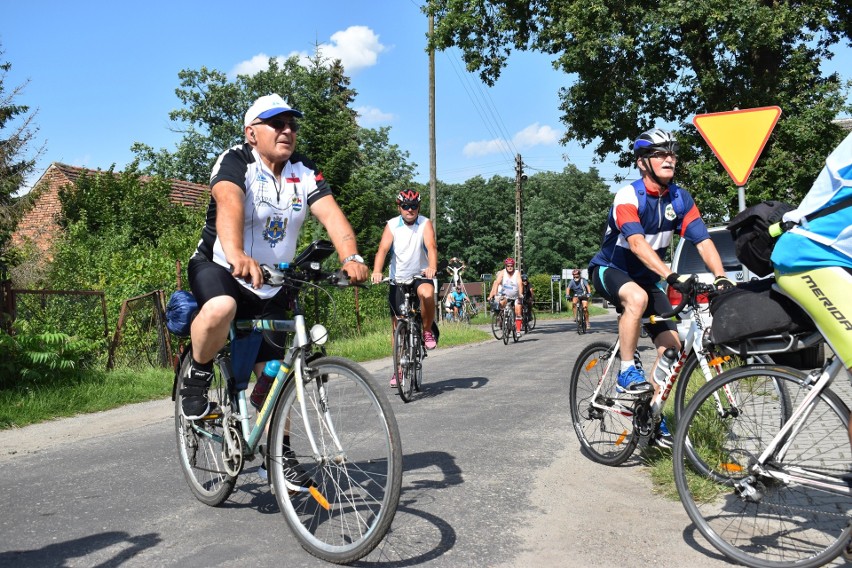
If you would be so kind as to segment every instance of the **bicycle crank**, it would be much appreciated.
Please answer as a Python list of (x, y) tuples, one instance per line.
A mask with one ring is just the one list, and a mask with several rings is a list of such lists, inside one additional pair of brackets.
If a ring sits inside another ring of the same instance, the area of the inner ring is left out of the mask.
[(235, 426), (231, 425), (225, 431), (224, 441), (222, 449), (222, 456), (223, 464), (227, 473), (232, 476), (238, 475), (242, 470), (244, 464), (243, 449), (243, 442), (239, 431)]

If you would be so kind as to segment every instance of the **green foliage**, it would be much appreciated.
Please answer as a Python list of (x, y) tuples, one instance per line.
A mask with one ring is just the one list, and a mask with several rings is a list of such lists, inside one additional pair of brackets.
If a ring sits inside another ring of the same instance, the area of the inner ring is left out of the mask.
[(439, 49), (458, 45), (470, 71), (478, 70), (485, 83), (494, 84), (513, 49), (538, 51), (555, 56), (554, 67), (577, 80), (560, 91), (562, 119), (566, 127), (563, 143), (575, 140), (583, 145), (592, 144), (599, 158), (618, 153), (622, 167), (632, 163), (628, 142), (650, 127), (673, 125), (681, 140), (682, 156), (679, 179), (714, 220), (726, 218), (736, 207), (736, 188), (691, 124), (692, 116), (703, 113), (778, 105), (784, 113), (749, 182), (750, 203), (770, 196), (798, 203), (818, 173), (824, 159), (843, 135), (830, 121), (850, 108), (844, 101), (847, 87), (837, 75), (821, 76), (820, 64), (831, 57), (830, 48), (844, 38), (852, 38), (849, 3), (842, 0), (811, 2), (769, 2), (749, 0), (733, 3), (716, 0), (682, 0), (651, 4), (638, 0), (568, 0), (561, 2), (518, 0), (471, 2), (461, 0), (429, 0), (423, 10), (437, 16), (432, 42)]
[[(605, 183), (594, 170), (584, 173), (570, 165), (562, 173), (544, 172), (531, 176), (523, 186), (524, 271), (528, 273), (561, 274), (561, 269), (572, 266), (585, 266), (598, 248), (612, 197)], [(442, 203), (438, 243), (442, 258), (458, 257), (464, 260), (473, 274), (493, 273), (502, 268), (502, 260), (514, 254), (515, 204), (515, 180), (496, 176), (487, 181), (478, 176), (458, 185), (439, 185), (438, 192)]]
[(93, 359), (95, 351), (104, 347), (91, 341), (70, 336), (64, 333), (52, 331), (34, 332), (18, 329), (13, 336), (0, 331), (0, 350), (5, 354), (0, 361), (0, 389), (19, 388), (26, 386), (73, 377), (73, 371), (81, 367), (86, 368)]
[[(11, 62), (0, 61), (0, 263), (14, 263), (17, 259), (6, 248), (21, 208), (16, 205), (19, 200), (13, 195), (21, 189), (27, 175), (33, 171), (37, 156), (28, 155), (29, 146), (39, 130), (33, 123), (34, 113), (30, 113), (28, 105), (17, 104), (13, 101), (22, 94), (25, 85), (12, 87), (7, 93), (8, 87), (5, 83), (6, 77), (11, 68)], [(5, 52), (0, 45), (0, 59)]]

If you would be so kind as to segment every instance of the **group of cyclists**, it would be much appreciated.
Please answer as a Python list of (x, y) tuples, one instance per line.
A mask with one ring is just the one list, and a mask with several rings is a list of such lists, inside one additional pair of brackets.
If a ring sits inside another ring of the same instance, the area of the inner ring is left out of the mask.
[[(343, 268), (353, 283), (365, 282), (370, 275), (358, 249), (353, 229), (314, 162), (295, 151), (301, 113), (275, 94), (258, 98), (244, 116), (244, 142), (220, 154), (211, 174), (211, 201), (199, 244), (188, 265), (190, 287), (200, 307), (191, 328), (191, 363), (183, 380), (182, 412), (187, 420), (202, 419), (217, 409), (208, 398), (213, 358), (228, 339), (230, 322), (239, 317), (278, 317), (293, 304), (289, 289), (265, 285), (260, 265), (293, 261), (302, 224), (309, 209), (326, 229)], [(658, 281), (685, 292), (689, 276), (674, 273), (662, 258), (675, 233), (693, 242), (720, 289), (733, 288), (691, 194), (674, 183), (679, 145), (670, 132), (655, 128), (639, 135), (632, 147), (641, 178), (616, 191), (599, 250), (588, 265), (589, 282), (576, 269), (568, 286), (573, 310), (588, 310), (587, 296), (593, 288), (621, 312), (617, 330), (621, 338), (618, 390), (647, 393), (657, 388), (633, 362), (643, 317), (671, 309)], [(852, 300), (847, 292), (852, 284), (852, 231), (848, 206), (808, 224), (807, 214), (849, 198), (852, 193), (852, 134), (828, 158), (826, 167), (799, 208), (784, 217), (798, 226), (783, 236), (774, 256), (779, 285), (808, 312), (847, 368), (852, 368)], [(434, 279), (438, 269), (436, 237), (432, 222), (420, 213), (420, 194), (406, 189), (395, 196), (399, 214), (387, 221), (373, 262), (371, 282), (382, 282), (385, 262), (389, 259), (390, 284), (388, 295), (392, 324), (396, 325), (397, 293), (394, 280), (417, 278), (416, 292), (422, 306), (423, 344), (428, 351), (436, 348), (440, 334), (435, 322)], [(517, 330), (521, 329), (522, 307), (533, 303), (533, 289), (512, 258), (506, 258), (486, 298), (490, 302), (496, 298), (501, 309), (513, 301)], [(647, 327), (658, 354), (651, 375), (665, 349), (680, 347), (674, 322), (662, 321)], [(261, 345), (253, 355), (255, 376), (259, 376), (271, 353)], [(664, 420), (657, 425), (656, 440), (665, 447), (671, 436)], [(451, 293), (454, 312), (464, 301), (464, 291), (456, 281)]]

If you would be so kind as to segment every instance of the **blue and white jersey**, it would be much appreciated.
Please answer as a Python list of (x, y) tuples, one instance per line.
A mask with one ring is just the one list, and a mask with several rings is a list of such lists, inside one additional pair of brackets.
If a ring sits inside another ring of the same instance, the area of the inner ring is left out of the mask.
[(774, 268), (782, 274), (804, 271), (821, 267), (836, 266), (852, 268), (852, 207), (847, 207), (808, 222), (804, 217), (852, 196), (852, 133), (826, 158), (826, 164), (798, 208), (784, 215), (784, 221), (791, 221), (800, 224), (782, 235), (777, 242), (771, 258)]
[[(654, 251), (663, 259), (675, 232), (696, 244), (709, 238), (709, 234), (691, 195), (684, 189), (672, 184), (660, 194), (646, 187), (646, 203), (640, 217), (637, 190), (632, 183), (621, 188), (616, 192), (613, 205), (609, 212), (601, 249), (590, 261), (590, 265), (615, 268), (626, 273), (637, 283), (654, 284), (660, 279), (659, 275), (648, 269), (630, 249), (627, 238), (637, 234), (642, 235)], [(677, 193), (681, 201), (683, 213), (678, 214), (672, 204), (672, 190)]]
[[(211, 188), (220, 181), (229, 181), (241, 188), (245, 194), (244, 207), (243, 245), (246, 253), (261, 264), (273, 264), (292, 261), (295, 255), (299, 232), (308, 212), (308, 208), (319, 199), (331, 194), (331, 189), (313, 163), (303, 156), (294, 153), (286, 164), (280, 177), (271, 172), (263, 163), (258, 153), (248, 144), (241, 144), (228, 149), (220, 155), (212, 171), (210, 183)], [(216, 230), (217, 204), (211, 194), (205, 223), (196, 253), (225, 267), (229, 266)], [(238, 278), (239, 283), (262, 298), (269, 298), (275, 295), (281, 288), (265, 285), (258, 290), (252, 288), (250, 283)]]

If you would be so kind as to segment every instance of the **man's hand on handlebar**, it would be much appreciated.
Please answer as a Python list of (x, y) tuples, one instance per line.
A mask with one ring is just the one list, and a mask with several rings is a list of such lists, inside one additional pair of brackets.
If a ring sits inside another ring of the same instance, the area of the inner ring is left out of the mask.
[(696, 279), (695, 275), (681, 275), (675, 272), (671, 272), (666, 278), (666, 282), (676, 290), (684, 294), (688, 294), (693, 284)]
[(366, 281), (369, 275), (368, 269), (366, 265), (360, 262), (354, 260), (350, 260), (341, 267), (342, 271), (346, 272), (350, 281), (357, 284)]
[(260, 267), (256, 260), (251, 257), (244, 252), (241, 252), (234, 257), (227, 259), (230, 265), (232, 275), (237, 278), (250, 282), (253, 288), (260, 289), (264, 282), (264, 277)]
[(719, 290), (727, 290), (735, 287), (735, 284), (730, 279), (723, 275), (724, 276), (718, 276), (714, 281), (714, 286)]

